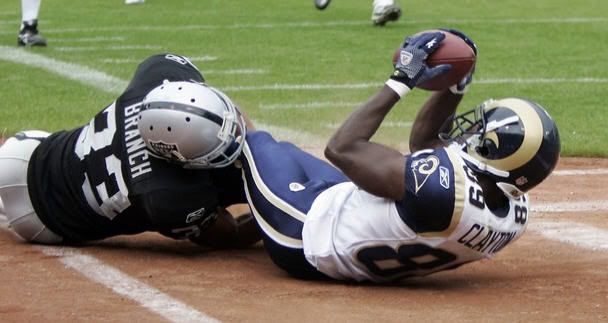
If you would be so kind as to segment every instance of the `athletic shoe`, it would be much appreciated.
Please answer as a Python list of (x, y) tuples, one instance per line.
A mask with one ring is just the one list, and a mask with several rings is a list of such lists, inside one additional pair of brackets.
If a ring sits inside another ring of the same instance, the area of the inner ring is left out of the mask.
[(142, 4), (146, 1), (144, 0), (125, 0), (125, 4)]
[(45, 38), (40, 35), (37, 28), (37, 20), (32, 21), (23, 23), (23, 27), (20, 32), (18, 36), (18, 46), (47, 46), (47, 42)]
[(372, 21), (375, 26), (383, 26), (390, 21), (394, 21), (398, 20), (401, 15), (401, 10), (399, 6), (393, 4), (391, 5), (375, 8), (373, 12), (371, 17)]
[(317, 9), (322, 10), (324, 9), (330, 4), (331, 0), (314, 0), (314, 3)]

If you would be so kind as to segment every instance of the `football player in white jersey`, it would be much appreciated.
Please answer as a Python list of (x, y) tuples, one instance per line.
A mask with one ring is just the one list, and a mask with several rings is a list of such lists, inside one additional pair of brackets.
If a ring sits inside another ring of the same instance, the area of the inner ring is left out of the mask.
[[(370, 140), (389, 111), (417, 85), (448, 70), (446, 66), (428, 67), (425, 60), (445, 37), (442, 33), (431, 32), (407, 38), (400, 51), (413, 57), (407, 65), (397, 61), (393, 74), (384, 87), (351, 115), (332, 136), (325, 150), (325, 155), (336, 167), (310, 155), (289, 143), (275, 141), (267, 132), (248, 132), (243, 157), (247, 197), (257, 222), (263, 232), (265, 247), (274, 262), (293, 276), (304, 278), (328, 277), (341, 280), (385, 282), (452, 269), (469, 262), (491, 257), (521, 236), (526, 228), (530, 211), (527, 191), (541, 182), (552, 172), (559, 158), (560, 142), (556, 124), (541, 106), (529, 100), (516, 98), (486, 101), (471, 111), (454, 118), (455, 112), (471, 79), (471, 75), (452, 88), (434, 92), (418, 112), (410, 136), (410, 156)], [(449, 31), (465, 39), (476, 52), (475, 44), (461, 32)]]

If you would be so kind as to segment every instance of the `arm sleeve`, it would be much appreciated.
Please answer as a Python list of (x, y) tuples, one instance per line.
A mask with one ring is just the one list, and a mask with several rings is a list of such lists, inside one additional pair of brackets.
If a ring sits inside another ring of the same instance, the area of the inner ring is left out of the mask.
[(457, 172), (462, 172), (461, 168), (456, 170), (444, 147), (433, 150), (429, 149), (421, 151), (406, 157), (406, 171), (405, 180), (406, 192), (402, 200), (396, 202), (398, 211), (403, 221), (417, 233), (445, 231), (450, 225), (454, 214), (456, 199)]
[(215, 169), (211, 171), (211, 177), (218, 194), (219, 206), (228, 207), (235, 204), (247, 203), (244, 188), (244, 184), (242, 178), (242, 170), (232, 165), (223, 168)]
[(180, 169), (172, 174), (163, 174), (167, 176), (159, 176), (157, 180), (145, 195), (144, 193), (142, 200), (147, 217), (154, 231), (176, 238), (186, 238), (200, 233), (214, 221), (218, 204), (218, 195), (206, 173), (194, 171), (185, 171)]

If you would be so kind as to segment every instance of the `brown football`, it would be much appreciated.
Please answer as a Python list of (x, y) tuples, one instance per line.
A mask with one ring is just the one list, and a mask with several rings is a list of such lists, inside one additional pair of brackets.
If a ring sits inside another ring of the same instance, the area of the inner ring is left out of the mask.
[[(447, 35), (441, 43), (439, 47), (427, 58), (427, 66), (432, 67), (443, 64), (452, 64), (452, 70), (417, 86), (419, 88), (433, 91), (446, 89), (462, 80), (472, 69), (476, 60), (476, 55), (472, 48), (461, 38), (447, 31), (435, 30), (427, 30), (417, 33), (418, 34), (425, 32), (434, 32), (439, 31)], [(395, 64), (400, 54), (400, 47), (395, 53), (393, 57), (393, 64)]]

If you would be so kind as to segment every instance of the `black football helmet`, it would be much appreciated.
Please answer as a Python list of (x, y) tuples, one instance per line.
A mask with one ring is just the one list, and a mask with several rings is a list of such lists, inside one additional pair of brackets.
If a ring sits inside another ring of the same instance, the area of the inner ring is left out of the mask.
[(530, 100), (518, 98), (506, 98), (498, 100), (489, 99), (476, 108), (453, 118), (451, 130), (447, 133), (439, 134), (443, 140), (457, 141), (462, 147), (462, 156), (468, 165), (476, 171), (492, 177), (496, 182), (498, 187), (511, 197), (517, 198), (544, 180), (553, 170), (558, 162), (560, 151), (560, 141), (558, 129), (554, 121), (543, 107)]

